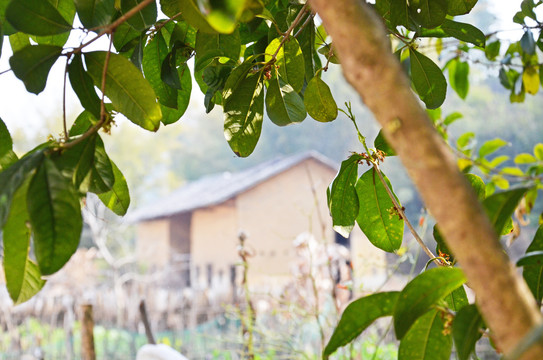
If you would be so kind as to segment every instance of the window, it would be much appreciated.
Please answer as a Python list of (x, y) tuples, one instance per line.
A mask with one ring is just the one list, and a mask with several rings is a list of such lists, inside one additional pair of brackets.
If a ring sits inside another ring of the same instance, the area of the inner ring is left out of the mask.
[(341, 245), (342, 245), (350, 249), (350, 235), (346, 238), (344, 237), (340, 234), (336, 232), (334, 232), (335, 236), (335, 243)]

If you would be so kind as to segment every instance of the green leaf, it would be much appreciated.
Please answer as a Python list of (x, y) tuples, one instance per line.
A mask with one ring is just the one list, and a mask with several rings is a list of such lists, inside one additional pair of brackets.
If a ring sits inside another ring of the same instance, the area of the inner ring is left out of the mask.
[[(533, 265), (528, 265), (524, 266), (523, 271), (523, 277), (535, 298), (539, 303), (543, 298), (543, 264), (535, 264)], [(526, 250), (526, 254), (531, 254), (537, 253), (543, 251), (543, 226), (540, 226), (537, 230), (532, 241)]]
[(236, 61), (239, 59), (241, 48), (241, 41), (238, 29), (231, 34), (209, 34), (199, 31), (196, 36), (196, 54), (195, 71), (200, 71), (210, 63), (214, 58), (225, 57)]
[(297, 39), (301, 48), (304, 60), (305, 72), (305, 82), (309, 82), (313, 77), (315, 75), (316, 67), (315, 61), (313, 56), (315, 52), (315, 47), (316, 31), (314, 21), (312, 16), (309, 21), (301, 31), (298, 36)]
[(448, 261), (452, 262), (456, 261), (454, 256), (449, 249), (441, 233), (437, 224), (436, 224), (433, 229), (433, 235), (434, 239), (436, 242), (436, 251), (439, 255), (443, 255)]
[(441, 313), (437, 310), (433, 310), (419, 317), (413, 325), (401, 340), (398, 352), (398, 360), (446, 360), (450, 359), (453, 341), (451, 335), (444, 335), (445, 325)]
[[(304, 57), (298, 41), (294, 37), (290, 37), (277, 52), (275, 65), (279, 67), (279, 73), (285, 82), (292, 86), (296, 92), (300, 92), (303, 88), (305, 76), (305, 72)], [(266, 50), (265, 61), (268, 62), (272, 60), (272, 56), (277, 50), (281, 44), (282, 38), (280, 37), (271, 41)]]
[(14, 53), (12, 57), (9, 59), (10, 65), (14, 73), (19, 79), (23, 81), (27, 91), (37, 94), (41, 93), (44, 89), (46, 84), (49, 71), (60, 55), (62, 51), (62, 47), (47, 45), (36, 45), (34, 46), (28, 46)]
[[(404, 222), (398, 214), (384, 186), (373, 168), (363, 174), (356, 183), (356, 191), (358, 196), (360, 209), (356, 220), (361, 229), (373, 245), (387, 252), (392, 252), (398, 249), (401, 245), (403, 236)], [(390, 190), (392, 190), (390, 183), (384, 174), (382, 174)]]
[(469, 302), (464, 286), (460, 286), (448, 295), (445, 299), (450, 309), (457, 312), (458, 311), (469, 304)]
[(170, 108), (177, 109), (177, 90), (169, 86), (162, 81), (161, 74), (161, 70), (162, 64), (169, 52), (167, 45), (161, 33), (159, 31), (153, 38), (144, 48), (142, 64), (143, 70), (145, 77), (149, 82), (155, 93), (158, 98), (159, 103)]
[(224, 101), (226, 102), (246, 77), (249, 72), (254, 65), (253, 61), (255, 58), (253, 55), (245, 60), (242, 64), (233, 69), (231, 73), (228, 77), (224, 85), (222, 96)]
[(410, 13), (417, 22), (421, 25), (426, 28), (435, 28), (443, 23), (447, 14), (447, 6), (448, 0), (419, 0), (410, 4)]
[(476, 4), (478, 0), (448, 0), (447, 14), (453, 16), (463, 15), (469, 13), (474, 6)]
[(536, 162), (537, 160), (533, 155), (526, 153), (522, 153), (515, 156), (514, 162), (518, 164), (530, 164)]
[(317, 76), (315, 76), (308, 82), (304, 95), (304, 101), (305, 107), (310, 116), (316, 120), (322, 122), (329, 122), (335, 120), (338, 114), (338, 108), (336, 103), (327, 84)]
[(113, 45), (117, 51), (122, 52), (126, 52), (136, 47), (140, 41), (141, 33), (137, 31), (132, 27), (126, 23), (122, 23), (116, 30), (113, 39)]
[(166, 125), (172, 124), (179, 120), (185, 112), (189, 105), (192, 88), (192, 79), (189, 67), (185, 64), (177, 69), (180, 78), (181, 90), (177, 90), (177, 109), (174, 109), (161, 105), (162, 115), (163, 113), (162, 122), (165, 126)]
[(15, 305), (25, 302), (37, 293), (44, 286), (45, 281), (41, 279), (41, 274), (37, 265), (28, 257), (30, 247), (31, 229), (29, 225), (29, 217), (26, 204), (27, 200), (26, 196), (29, 182), (28, 179), (14, 194), (13, 200), (6, 223), (3, 229), (3, 243), (4, 255), (3, 262), (6, 280), (7, 289)]
[(524, 195), (530, 188), (519, 188), (494, 194), (488, 197), (483, 201), (483, 205), (492, 223), (497, 234), (505, 235), (503, 231), (507, 229), (506, 224), (511, 221), (511, 217)]
[(485, 199), (486, 193), (486, 189), (485, 191), (486, 186), (483, 180), (478, 176), (474, 174), (465, 174), (466, 179), (467, 179), (475, 192), (479, 200), (482, 201)]
[(203, 2), (203, 7), (207, 22), (217, 31), (224, 33), (232, 33), (236, 28), (238, 20), (241, 16), (246, 6), (247, 1), (243, 0), (222, 0), (224, 1), (208, 2)]
[(534, 154), (537, 159), (541, 161), (543, 161), (543, 143), (539, 143), (534, 146)]
[(111, 22), (116, 11), (114, 6), (115, 0), (74, 0), (77, 11), (78, 17), (81, 22), (87, 29), (103, 27)]
[(38, 151), (27, 155), (6, 169), (0, 172), (0, 229), (5, 224), (14, 194), (27, 178), (33, 174), (35, 170), (42, 160), (43, 156), (43, 151)]
[(521, 38), (520, 42), (521, 48), (523, 52), (529, 55), (531, 55), (535, 54), (536, 45), (534, 39), (533, 34), (530, 29), (526, 29), (526, 30)]
[(374, 141), (374, 145), (376, 149), (381, 151), (385, 153), (386, 156), (395, 156), (396, 154), (395, 152), (386, 140), (381, 129), (378, 134), (375, 140)]
[(71, 183), (64, 177), (49, 158), (44, 158), (30, 182), (27, 198), (27, 203), (30, 221), (34, 234), (35, 253), (41, 273), (45, 275), (50, 275), (62, 268), (77, 249), (82, 228), (82, 220), (79, 201), (77, 194)]
[(345, 308), (340, 320), (323, 352), (323, 358), (326, 359), (340, 347), (349, 343), (357, 337), (370, 325), (378, 318), (386, 316), (391, 316), (399, 294), (399, 292), (382, 292), (363, 297), (354, 301)]
[(100, 137), (96, 135), (94, 151), (93, 157), (91, 159), (90, 164), (91, 166), (88, 175), (88, 186), (89, 191), (98, 194), (110, 191), (114, 184), (115, 179), (111, 161), (106, 153), (104, 145)]
[(458, 112), (454, 112), (446, 116), (443, 122), (444, 125), (449, 125), (458, 120), (459, 119), (460, 119), (464, 116), (460, 113)]
[(390, 0), (390, 21), (394, 27), (398, 25), (402, 25), (408, 27), (410, 22), (409, 17), (409, 11), (408, 2), (405, 0)]
[(470, 304), (458, 311), (454, 319), (452, 327), (452, 333), (457, 353), (459, 360), (468, 360), (470, 356), (475, 350), (475, 345), (478, 339), (482, 336), (481, 329), (483, 325), (483, 320), (477, 308), (474, 304)]
[(183, 19), (192, 26), (198, 30), (202, 32), (209, 33), (216, 33), (215, 29), (213, 29), (199, 10), (195, 0), (160, 0), (161, 8), (164, 13), (170, 17), (176, 16), (179, 12), (183, 14)]
[(110, 191), (104, 193), (98, 194), (98, 196), (105, 206), (112, 210), (116, 214), (120, 216), (125, 215), (129, 207), (130, 203), (130, 198), (128, 186), (126, 180), (124, 176), (113, 161), (110, 160), (114, 176), (114, 182), (113, 186)]
[[(59, 13), (66, 21), (68, 23), (72, 26), (76, 11), (74, 4), (72, 0), (48, 0)], [(33, 40), (34, 40), (39, 44), (62, 46), (66, 43), (70, 35), (70, 32), (65, 32), (56, 35), (42, 36), (32, 36)]]
[[(486, 37), (484, 33), (480, 30), (474, 26), (470, 24), (453, 21), (454, 20), (445, 19), (441, 27), (446, 34), (459, 40), (473, 44), (479, 47), (485, 47)], [(498, 49), (499, 52), (499, 46)]]
[(0, 119), (0, 158), (6, 155), (12, 148), (13, 144), (11, 136), (5, 124), (1, 118)]
[(462, 270), (458, 268), (446, 267), (441, 267), (428, 270), (419, 275), (407, 284), (401, 292), (398, 299), (394, 312), (394, 326), (397, 338), (401, 340), (418, 318), (424, 314), (435, 304), (463, 284), (466, 280)]
[(475, 136), (476, 135), (472, 132), (467, 132), (460, 136), (457, 141), (457, 147), (461, 149), (466, 147), (471, 141)]
[(266, 111), (271, 121), (278, 126), (284, 126), (302, 121), (306, 118), (307, 114), (302, 98), (297, 94), (291, 86), (287, 84), (278, 75), (271, 79), (270, 79), (266, 95)]
[(147, 40), (147, 36), (143, 35), (139, 37), (137, 42), (130, 57), (130, 61), (140, 70), (142, 70), (143, 52), (144, 47)]
[(176, 46), (174, 47), (171, 52), (168, 53), (164, 59), (161, 66), (161, 71), (160, 76), (162, 81), (170, 87), (177, 90), (181, 90), (181, 85), (179, 76), (177, 70)]
[(13, 53), (17, 52), (22, 49), (26, 47), (31, 45), (30, 39), (29, 35), (22, 33), (18, 32), (9, 36), (9, 42), (11, 46)]
[(3, 31), (3, 35), (9, 36), (16, 33), (17, 31), (6, 21), (6, 17), (5, 15), (6, 9), (10, 2), (10, 0), (1, 0), (0, 3), (0, 27), (1, 27)]
[[(138, 31), (142, 31), (147, 29), (155, 23), (157, 18), (157, 8), (156, 3), (157, 2), (153, 1), (127, 20), (128, 24)], [(121, 12), (125, 14), (144, 0), (121, 0)]]
[[(147, 130), (154, 131), (158, 130), (162, 116), (161, 110), (156, 100), (156, 96), (149, 82), (144, 79), (140, 71), (128, 60), (121, 55), (111, 54), (109, 60), (109, 64), (106, 75), (106, 85), (105, 94), (111, 101), (116, 110), (122, 113), (130, 120), (136, 124)], [(95, 52), (85, 53), (85, 59), (89, 73), (97, 87), (101, 87), (102, 74), (107, 52), (97, 51)]]
[(441, 106), (445, 99), (447, 86), (445, 78), (441, 70), (434, 62), (424, 55), (411, 48), (410, 49), (411, 78), (415, 88), (421, 99), (425, 103), (427, 108), (431, 109), (435, 109)]
[(238, 156), (242, 157), (246, 157), (252, 153), (257, 143), (260, 136), (262, 126), (264, 106), (264, 96), (262, 76), (263, 72), (261, 71), (257, 73), (249, 76), (241, 81), (232, 94), (224, 103), (224, 113), (225, 117), (224, 130), (225, 137), (234, 153)]
[(96, 92), (91, 78), (84, 69), (81, 54), (74, 54), (74, 55), (72, 60), (68, 67), (70, 82), (74, 91), (78, 97), (83, 107), (88, 111), (93, 114), (95, 118), (99, 119), (101, 110), (101, 101)]
[(18, 161), (18, 158), (16, 154), (11, 150), (7, 150), (9, 151), (2, 156), (0, 156), (0, 172), (6, 169)]
[(338, 173), (330, 186), (329, 206), (330, 214), (332, 218), (334, 230), (344, 237), (348, 237), (354, 225), (359, 212), (359, 202), (355, 186), (358, 178), (358, 163), (363, 159), (361, 155), (357, 154), (353, 154), (348, 159), (343, 161)]
[(47, 1), (41, 0), (16, 0), (10, 2), (6, 10), (6, 19), (16, 30), (33, 35), (54, 35), (70, 31), (72, 27), (62, 16), (56, 8)]
[(453, 59), (448, 65), (449, 82), (452, 89), (458, 94), (461, 99), (465, 99), (468, 93), (469, 89), (469, 77), (468, 79), (469, 71), (469, 64), (458, 59)]
[(500, 52), (501, 44), (499, 40), (497, 40), (490, 43), (487, 43), (485, 47), (485, 55), (487, 59), (493, 61), (496, 59)]
[(505, 140), (499, 138), (495, 138), (495, 139), (487, 141), (483, 144), (479, 150), (479, 157), (484, 157), (496, 151), (504, 146), (508, 144)]
[(534, 265), (543, 266), (543, 250), (538, 250), (540, 251), (525, 252), (527, 253), (517, 260), (516, 266), (521, 267), (519, 266), (523, 266)]
[(520, 168), (516, 167), (505, 167), (501, 169), (501, 172), (508, 175), (517, 176), (521, 177), (525, 175), (523, 171)]

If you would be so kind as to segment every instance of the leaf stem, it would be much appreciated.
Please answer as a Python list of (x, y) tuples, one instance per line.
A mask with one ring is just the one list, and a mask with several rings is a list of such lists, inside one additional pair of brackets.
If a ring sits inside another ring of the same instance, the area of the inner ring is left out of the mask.
[(101, 90), (102, 94), (100, 108), (100, 118), (96, 124), (95, 124), (79, 137), (71, 141), (59, 144), (61, 148), (66, 149), (74, 146), (80, 143), (98, 131), (103, 125), (106, 121), (108, 115), (105, 108), (105, 94), (107, 74), (111, 52), (111, 49), (113, 41), (114, 32), (112, 32), (110, 39), (109, 47), (106, 56), (102, 73), (101, 86)]
[(10, 68), (6, 70), (0, 72), (0, 75), (2, 75), (11, 71), (13, 70)]
[(444, 265), (432, 252), (426, 245), (420, 237), (406, 216), (402, 208), (396, 199), (394, 195), (385, 180), (380, 170), (379, 165), (375, 161), (371, 161), (372, 165), (377, 173), (381, 182), (399, 214), (406, 224), (411, 233), (415, 239), (419, 244), (425, 253), (439, 266)]
[(180, 16), (181, 16), (182, 12), (180, 12), (169, 18), (167, 20), (160, 23), (155, 27), (154, 31), (155, 33), (157, 32), (163, 27), (167, 24), (175, 19)]
[(67, 126), (66, 111), (66, 87), (69, 61), (70, 60), (70, 56), (66, 56), (66, 61), (63, 79), (63, 86), (62, 107), (62, 117), (63, 123), (64, 141), (67, 142), (69, 137), (68, 134)]
[(290, 34), (299, 23), (301, 19), (307, 10), (308, 4), (307, 2), (301, 9), (294, 20), (291, 25), (283, 35), (283, 38), (281, 42), (272, 57), (272, 63), (276, 58), (278, 53), (283, 46), (285, 42), (286, 42), (290, 35)]
[(303, 30), (314, 17), (315, 15), (312, 13), (309, 14), (309, 15), (301, 26), (298, 30), (294, 35), (294, 37), (297, 37)]

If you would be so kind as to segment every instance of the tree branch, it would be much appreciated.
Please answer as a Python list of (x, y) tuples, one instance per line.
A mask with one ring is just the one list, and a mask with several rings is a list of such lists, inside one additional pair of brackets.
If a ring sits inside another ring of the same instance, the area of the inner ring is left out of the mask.
[(115, 21), (109, 25), (96, 36), (87, 42), (83, 44), (71, 51), (71, 53), (75, 53), (79, 52), (84, 48), (92, 43), (97, 40), (104, 35), (112, 33), (115, 29), (126, 21), (151, 3), (156, 0), (143, 0), (143, 1), (130, 10), (126, 13), (122, 15)]
[[(496, 234), (481, 205), (463, 175), (458, 171), (454, 157), (435, 130), (420, 102), (414, 95), (397, 59), (392, 55), (384, 27), (368, 4), (356, 0), (311, 0), (312, 8), (318, 12), (328, 33), (332, 36), (345, 76), (360, 95), (382, 127), (387, 140), (396, 151), (430, 211), (437, 221), (449, 247), (464, 270), (470, 287), (476, 292), (478, 306), (486, 322), (493, 331), (497, 345), (505, 352), (509, 352), (533, 328), (542, 322), (541, 315), (529, 290), (518, 274), (501, 247)], [(541, 359), (543, 344), (536, 344), (522, 359)]]

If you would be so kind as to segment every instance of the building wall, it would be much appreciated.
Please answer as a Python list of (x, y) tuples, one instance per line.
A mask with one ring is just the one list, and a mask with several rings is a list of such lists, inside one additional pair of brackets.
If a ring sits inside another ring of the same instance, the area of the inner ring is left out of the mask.
[(212, 207), (195, 210), (192, 215), (191, 232), (191, 245), (194, 285), (202, 287), (208, 286), (208, 275), (212, 275), (214, 285), (221, 284), (229, 284), (230, 272), (230, 268), (239, 261), (237, 250), (238, 242), (238, 234), (239, 230), (237, 213), (235, 208), (236, 200), (232, 199), (223, 204)]
[(139, 223), (137, 227), (137, 239), (136, 254), (139, 262), (148, 266), (155, 266), (159, 267), (168, 264), (170, 257), (170, 223), (169, 219), (159, 219)]
[[(227, 287), (230, 283), (232, 267), (240, 262), (238, 251), (240, 231), (247, 235), (246, 246), (251, 254), (249, 258), (250, 268), (249, 274), (252, 285), (263, 290), (291, 279), (291, 266), (295, 259), (294, 239), (302, 233), (311, 233), (317, 241), (334, 242), (334, 234), (326, 200), (326, 190), (336, 174), (335, 170), (313, 159), (309, 159), (290, 169), (273, 177), (223, 204), (196, 210), (191, 214), (177, 215), (165, 220), (156, 220), (138, 225), (138, 257), (154, 265), (164, 265), (172, 258), (172, 254), (191, 250), (191, 285), (201, 287), (216, 286)], [(385, 254), (372, 246), (356, 225), (351, 235), (351, 252), (356, 278), (356, 291), (369, 289), (377, 277), (383, 279), (385, 272)], [(237, 279), (239, 284), (241, 268), (237, 266)], [(190, 244), (182, 241), (190, 233)]]
[(290, 265), (294, 261), (295, 251), (293, 243), (297, 236), (304, 232), (312, 233), (317, 240), (332, 241), (333, 237), (331, 226), (331, 220), (328, 214), (326, 198), (326, 189), (337, 172), (312, 158), (239, 195), (237, 202), (240, 228), (248, 234), (248, 246), (254, 248), (256, 254), (251, 260), (251, 270), (250, 275), (254, 282), (270, 283), (279, 278), (288, 278), (291, 273)]

